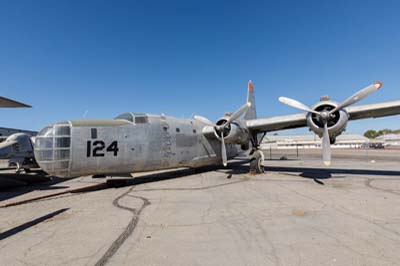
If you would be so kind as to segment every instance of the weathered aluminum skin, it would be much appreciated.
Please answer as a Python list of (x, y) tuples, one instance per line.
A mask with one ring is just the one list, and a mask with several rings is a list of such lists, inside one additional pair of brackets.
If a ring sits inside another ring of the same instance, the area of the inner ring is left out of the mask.
[[(219, 140), (214, 138), (208, 138), (202, 134), (202, 128), (206, 125), (196, 120), (153, 115), (148, 115), (148, 123), (137, 124), (122, 120), (83, 120), (67, 121), (71, 128), (70, 145), (70, 154), (67, 168), (65, 162), (62, 169), (59, 168), (53, 153), (53, 162), (52, 160), (42, 161), (39, 152), (44, 149), (39, 144), (35, 148), (35, 155), (39, 164), (48, 173), (63, 177), (79, 176), (89, 174), (99, 174), (128, 173), (157, 170), (180, 167), (198, 167), (213, 164), (219, 164), (221, 160), (221, 145)], [(116, 156), (111, 152), (103, 152), (104, 156), (88, 156), (88, 150), (87, 145), (88, 141), (93, 142), (98, 140), (104, 142), (106, 146), (116, 141), (118, 145), (118, 152)], [(238, 155), (239, 149), (238, 145), (227, 144), (228, 159)], [(92, 136), (92, 129), (96, 129), (97, 133), (95, 137)], [(56, 153), (55, 149), (53, 144), (53, 152)], [(60, 126), (56, 123), (54, 127)]]
[[(221, 163), (221, 143), (214, 127), (201, 119), (183, 119), (158, 115), (138, 114), (142, 120), (135, 121), (127, 119), (101, 120), (74, 120), (57, 123), (39, 132), (35, 144), (35, 157), (42, 169), (50, 174), (65, 177), (100, 174), (127, 173), (182, 167), (197, 167)], [(247, 120), (235, 120), (225, 139), (228, 160), (239, 154), (240, 148), (237, 144), (247, 142), (250, 135), (254, 135), (259, 133), (307, 126), (307, 113), (297, 114)], [(400, 101), (390, 102), (345, 108), (340, 111), (341, 116), (336, 128), (330, 128), (330, 131), (340, 132), (345, 128), (347, 113), (349, 120), (400, 114)], [(94, 156), (99, 143), (103, 144), (100, 155)], [(134, 113), (127, 113), (134, 116)], [(117, 142), (117, 146), (112, 144)]]

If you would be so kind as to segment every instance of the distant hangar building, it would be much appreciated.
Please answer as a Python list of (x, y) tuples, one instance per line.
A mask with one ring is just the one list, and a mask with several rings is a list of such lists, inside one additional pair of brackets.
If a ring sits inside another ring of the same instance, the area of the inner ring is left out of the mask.
[(376, 138), (375, 139), (375, 140), (383, 143), (385, 147), (389, 147), (387, 148), (394, 147), (400, 147), (400, 134), (389, 134), (385, 135), (382, 135)]
[[(262, 149), (306, 149), (321, 148), (322, 142), (318, 135), (312, 134), (307, 134), (305, 135), (278, 135), (266, 136), (261, 146)], [(356, 149), (368, 147), (372, 143), (376, 143), (376, 141), (372, 141), (365, 137), (361, 135), (351, 134), (344, 134), (336, 137), (336, 143), (331, 146), (333, 148), (352, 148)]]

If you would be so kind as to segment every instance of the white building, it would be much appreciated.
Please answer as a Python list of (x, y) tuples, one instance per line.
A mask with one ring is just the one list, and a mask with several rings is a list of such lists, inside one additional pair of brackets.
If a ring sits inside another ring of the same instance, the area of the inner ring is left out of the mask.
[[(306, 134), (308, 135), (278, 135), (266, 136), (263, 141), (261, 145), (261, 149), (291, 149), (291, 148), (295, 149), (300, 148), (298, 149), (320, 148), (322, 144), (322, 140), (317, 135)], [(343, 134), (336, 138), (336, 143), (331, 146), (333, 148), (363, 148), (369, 145), (370, 140), (364, 136), (352, 134)]]
[(381, 142), (383, 142), (385, 147), (398, 146), (400, 146), (400, 134), (386, 134), (388, 135), (383, 135), (376, 138), (374, 139)]

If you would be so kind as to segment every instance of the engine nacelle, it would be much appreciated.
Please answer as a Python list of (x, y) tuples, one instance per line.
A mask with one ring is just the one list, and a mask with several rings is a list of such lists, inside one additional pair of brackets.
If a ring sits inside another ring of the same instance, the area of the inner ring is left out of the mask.
[[(224, 138), (225, 143), (230, 144), (235, 144), (244, 145), (249, 143), (250, 139), (250, 134), (243, 120), (235, 120), (235, 121), (231, 123), (225, 127), (223, 132)], [(216, 125), (221, 125), (225, 124), (228, 118), (224, 117), (219, 119), (216, 123)], [(221, 132), (215, 128), (214, 127), (214, 132), (215, 136), (219, 139), (221, 139)]]
[[(328, 130), (331, 142), (344, 131), (345, 131), (348, 120), (348, 113), (343, 109), (341, 109), (332, 114), (332, 115), (328, 121)], [(319, 116), (310, 112), (307, 116), (307, 124), (311, 130), (320, 137), (322, 137), (324, 129), (324, 125)], [(312, 109), (318, 112), (324, 111), (328, 111), (332, 110), (338, 106), (339, 104), (336, 102), (328, 100), (329, 101), (321, 101), (312, 107)]]

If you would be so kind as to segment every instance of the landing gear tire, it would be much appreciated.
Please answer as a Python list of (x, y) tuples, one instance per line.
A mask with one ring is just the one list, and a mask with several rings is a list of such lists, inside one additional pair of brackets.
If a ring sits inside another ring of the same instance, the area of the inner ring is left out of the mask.
[(250, 174), (259, 174), (264, 173), (264, 156), (262, 152), (258, 150), (256, 150), (253, 154), (251, 159), (250, 162)]
[(21, 164), (20, 163), (16, 163), (16, 168), (17, 166), (16, 171), (16, 173), (19, 174), (21, 173), (23, 169)]
[(30, 173), (31, 171), (31, 169), (29, 168), (24, 168), (24, 172), (26, 173)]

